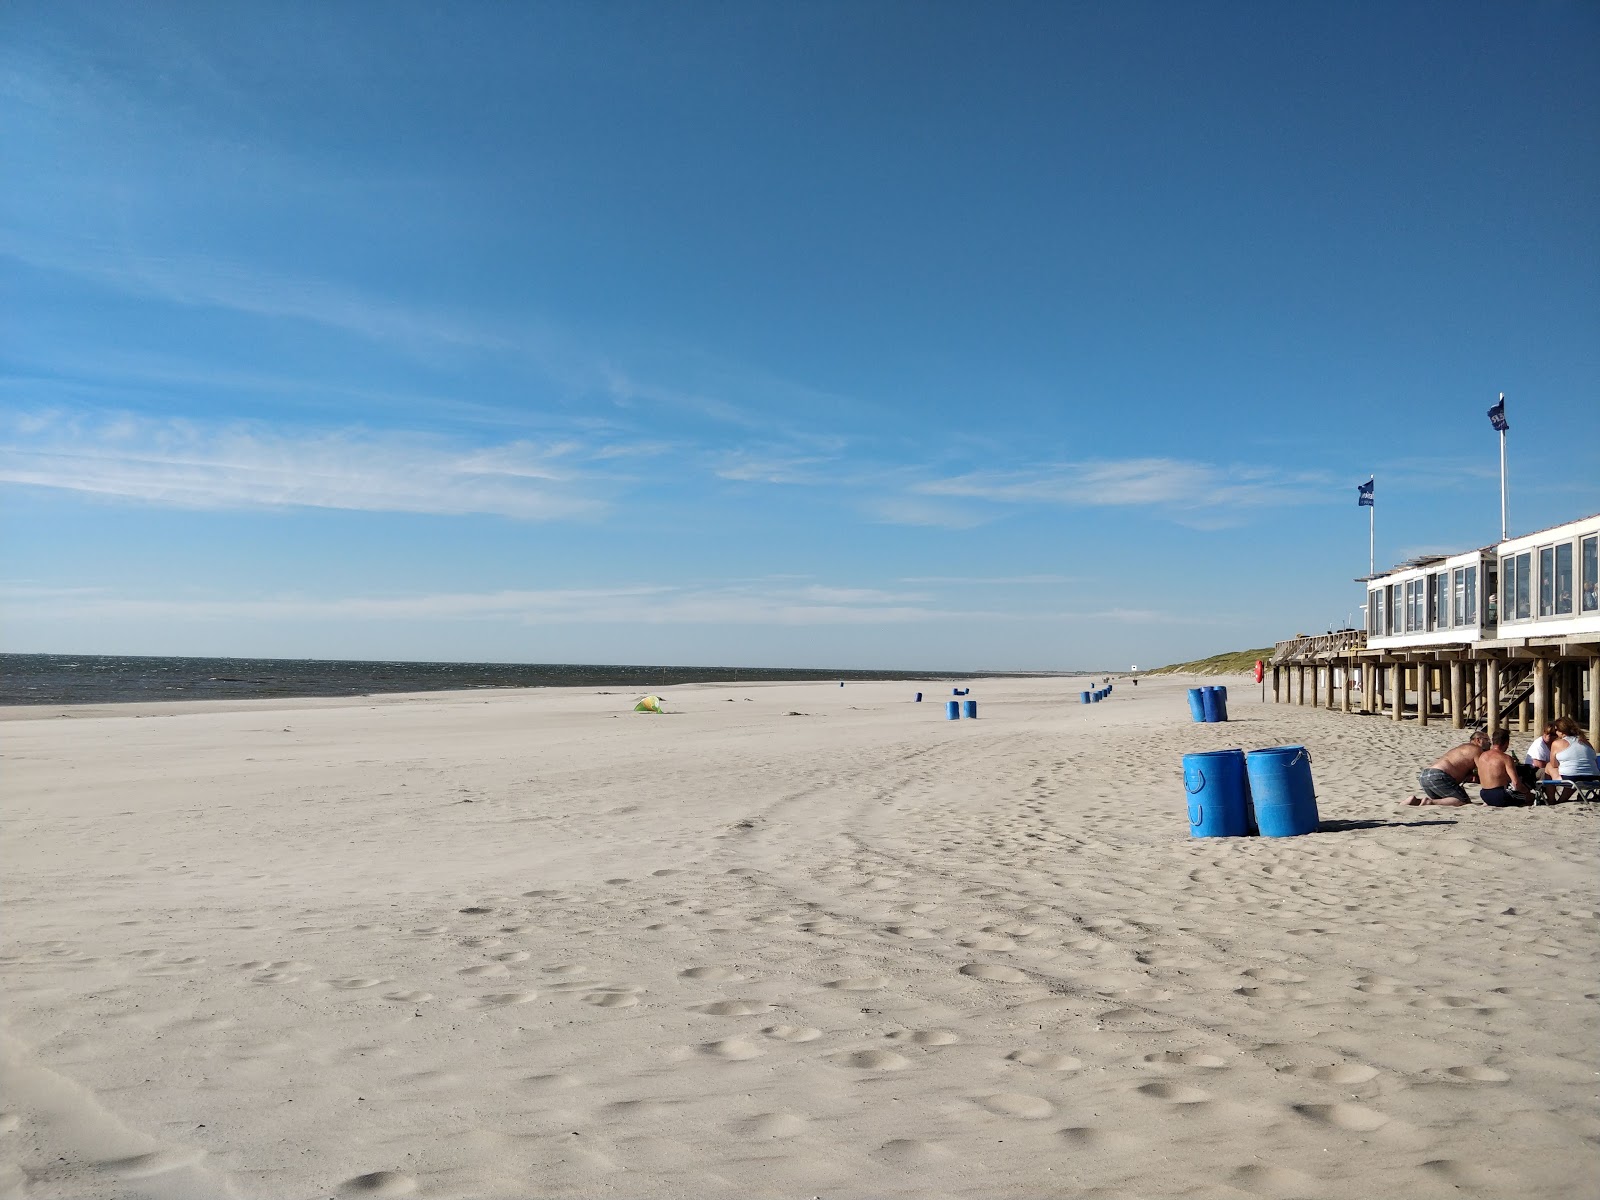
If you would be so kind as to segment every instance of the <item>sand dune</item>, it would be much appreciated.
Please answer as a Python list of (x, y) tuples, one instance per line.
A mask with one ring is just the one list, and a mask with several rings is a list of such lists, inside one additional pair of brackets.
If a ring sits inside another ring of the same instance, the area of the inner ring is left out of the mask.
[[(557, 691), (4, 712), (7, 928), (0, 1197), (640, 1196), (1565, 1197), (1595, 1194), (1600, 1165), (1597, 809), (1396, 811), (1424, 762), (1459, 734), (1257, 702), (1254, 687), (1233, 680), (1232, 724), (1189, 725), (1181, 680), (1145, 681), (1085, 708), (1074, 680), (978, 680), (979, 721), (944, 722), (941, 704), (907, 702), (923, 684), (705, 685), (670, 689), (668, 716), (631, 714), (632, 695)], [(1310, 746), (1326, 832), (1293, 840), (1189, 838), (1178, 759), (1185, 750), (1286, 743)]]

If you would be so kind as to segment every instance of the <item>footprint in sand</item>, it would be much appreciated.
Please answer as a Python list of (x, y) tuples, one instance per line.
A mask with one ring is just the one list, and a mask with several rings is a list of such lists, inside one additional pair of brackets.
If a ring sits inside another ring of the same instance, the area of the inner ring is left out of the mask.
[(1125, 1153), (1137, 1148), (1142, 1144), (1138, 1138), (1120, 1130), (1108, 1130), (1079, 1126), (1059, 1129), (1056, 1136), (1075, 1148), (1092, 1151)]
[(790, 1042), (809, 1042), (822, 1036), (822, 1031), (814, 1027), (786, 1025), (774, 1025), (763, 1029), (762, 1032), (768, 1036), (778, 1040)]
[(497, 977), (509, 975), (509, 971), (505, 966), (499, 963), (470, 966), (462, 969), (457, 973), (473, 977)]
[(1289, 1073), (1323, 1082), (1338, 1084), (1353, 1084), (1367, 1082), (1379, 1075), (1379, 1070), (1366, 1064), (1345, 1063), (1329, 1065), (1294, 1067), (1290, 1068)]
[(722, 982), (733, 982), (740, 981), (744, 978), (731, 968), (720, 966), (698, 966), (685, 969), (679, 972), (680, 977), (689, 979)]
[(905, 1041), (915, 1045), (926, 1047), (945, 1046), (959, 1043), (961, 1039), (955, 1032), (948, 1030), (933, 1030), (913, 1031), (902, 1030), (892, 1032), (886, 1035), (888, 1039), (896, 1041)]
[(128, 1157), (104, 1161), (98, 1164), (101, 1169), (123, 1179), (147, 1178), (190, 1166), (200, 1161), (207, 1152), (201, 1147), (176, 1147)]
[(377, 1196), (382, 1197), (408, 1195), (416, 1190), (416, 1179), (399, 1171), (383, 1170), (354, 1177), (340, 1184), (338, 1189), (341, 1195), (356, 1196)]
[(392, 983), (393, 979), (386, 979), (362, 977), (351, 977), (326, 981), (329, 986), (346, 990), (358, 990), (370, 988), (387, 983)]
[(1051, 1102), (1041, 1097), (1019, 1093), (997, 1093), (978, 1098), (978, 1103), (991, 1112), (999, 1115), (1032, 1120), (1044, 1119), (1054, 1114), (1055, 1109)]
[(807, 1131), (808, 1123), (804, 1117), (787, 1113), (763, 1113), (734, 1124), (735, 1131), (751, 1136), (774, 1138), (785, 1138), (797, 1136)]
[(1005, 1059), (1019, 1064), (1041, 1070), (1054, 1071), (1072, 1071), (1080, 1069), (1083, 1065), (1080, 1059), (1068, 1055), (1034, 1050), (1016, 1050), (1007, 1055)]
[(1209, 1094), (1198, 1088), (1175, 1082), (1162, 1081), (1142, 1084), (1135, 1090), (1146, 1096), (1174, 1104), (1194, 1104), (1206, 1102), (1210, 1099)]
[(823, 986), (830, 989), (845, 991), (859, 991), (878, 990), (888, 986), (888, 980), (880, 976), (862, 976), (838, 979), (827, 982)]
[(582, 998), (583, 1002), (597, 1007), (608, 1008), (619, 1008), (635, 1006), (638, 1002), (638, 997), (632, 993), (615, 991), (605, 991), (586, 994)]
[(1507, 1082), (1511, 1077), (1507, 1072), (1491, 1067), (1476, 1065), (1467, 1065), (1448, 1068), (1446, 1073), (1456, 1079), (1467, 1082), (1484, 1083), (1498, 1083)]
[(919, 1139), (895, 1139), (886, 1143), (874, 1153), (873, 1157), (892, 1164), (911, 1166), (940, 1163), (953, 1158), (953, 1152), (938, 1142)]
[(1234, 1183), (1242, 1190), (1285, 1200), (1310, 1199), (1327, 1194), (1327, 1184), (1310, 1176), (1290, 1168), (1257, 1163), (1240, 1166), (1233, 1174)]
[(1298, 983), (1305, 982), (1306, 977), (1279, 967), (1255, 967), (1238, 972), (1241, 976), (1259, 981), (1277, 983)]
[(434, 994), (424, 991), (397, 991), (383, 994), (383, 999), (407, 1003), (421, 1003), (432, 999)]
[(1011, 983), (1022, 983), (1029, 981), (1029, 976), (1023, 972), (1014, 968), (994, 965), (969, 963), (959, 968), (959, 973), (965, 976), (988, 982)]
[(738, 1037), (706, 1043), (700, 1047), (700, 1052), (705, 1055), (731, 1061), (742, 1061), (761, 1056), (763, 1052), (759, 1046), (744, 1038)]
[(572, 976), (584, 973), (586, 969), (584, 966), (571, 964), (557, 964), (542, 967), (541, 971), (546, 974), (561, 976)]
[(529, 952), (521, 950), (514, 950), (496, 954), (492, 956), (496, 961), (504, 963), (519, 963), (527, 961), (530, 956)]
[(1355, 1132), (1367, 1132), (1375, 1130), (1388, 1123), (1390, 1119), (1387, 1115), (1362, 1105), (1351, 1103), (1329, 1104), (1299, 1104), (1292, 1106), (1298, 1113), (1316, 1122)]
[(834, 1056), (834, 1061), (841, 1065), (862, 1070), (883, 1071), (896, 1071), (906, 1069), (912, 1065), (909, 1060), (894, 1052), (882, 1050), (860, 1050)]
[(742, 1016), (759, 1015), (774, 1011), (775, 1005), (752, 1000), (731, 999), (693, 1006), (695, 1010), (712, 1015), (725, 1016)]
[(492, 1008), (512, 1006), (528, 1003), (536, 999), (538, 994), (532, 991), (514, 991), (505, 993), (488, 994), (467, 1002), (469, 1007), (482, 1008)]
[(1167, 1051), (1144, 1055), (1142, 1061), (1152, 1064), (1164, 1064), (1218, 1069), (1227, 1066), (1225, 1059), (1218, 1056), (1196, 1051)]

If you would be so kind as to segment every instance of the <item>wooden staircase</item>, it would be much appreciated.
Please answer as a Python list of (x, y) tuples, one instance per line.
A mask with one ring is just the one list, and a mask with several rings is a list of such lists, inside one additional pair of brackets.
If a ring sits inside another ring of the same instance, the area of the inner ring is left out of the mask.
[[(1503, 725), (1532, 694), (1534, 687), (1532, 661), (1505, 661), (1492, 666), (1500, 671), (1500, 709), (1497, 722)], [(1487, 724), (1487, 697), (1481, 694), (1471, 697), (1464, 707), (1464, 719), (1466, 724)]]

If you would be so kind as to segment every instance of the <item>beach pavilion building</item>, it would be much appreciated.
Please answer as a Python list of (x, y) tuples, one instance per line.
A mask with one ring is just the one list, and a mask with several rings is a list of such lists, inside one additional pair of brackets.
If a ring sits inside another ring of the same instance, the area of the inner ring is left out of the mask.
[(1366, 589), (1364, 628), (1278, 642), (1271, 665), (1274, 700), (1305, 703), (1308, 684), (1312, 703), (1367, 713), (1387, 712), (1395, 719), (1448, 719), (1457, 727), (1482, 723), (1495, 730), (1509, 723), (1522, 730), (1541, 729), (1556, 716), (1569, 715), (1586, 724), (1591, 741), (1600, 742), (1600, 513), (1475, 550), (1413, 559), (1386, 572), (1358, 580)]

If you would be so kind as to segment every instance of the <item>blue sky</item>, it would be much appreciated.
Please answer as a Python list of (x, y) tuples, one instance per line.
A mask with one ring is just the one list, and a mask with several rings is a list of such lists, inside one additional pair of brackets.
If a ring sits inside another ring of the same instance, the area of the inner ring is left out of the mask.
[(0, 645), (19, 651), (1022, 669), (1154, 665), (1343, 624), (1359, 602), (1368, 530), (1354, 487), (1376, 473), (1379, 562), (1498, 538), (1497, 444), (1484, 410), (1508, 393), (1513, 533), (1600, 511), (1600, 8), (1590, 3), (1284, 4), (82, 4), (22, 0), (0, 9), (0, 93), (7, 186), (0, 190)]

